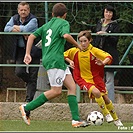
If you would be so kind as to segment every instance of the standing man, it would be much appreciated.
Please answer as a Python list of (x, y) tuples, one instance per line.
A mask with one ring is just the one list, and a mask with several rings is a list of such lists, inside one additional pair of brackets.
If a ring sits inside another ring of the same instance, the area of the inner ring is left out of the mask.
[[(34, 32), (38, 27), (38, 23), (37, 19), (34, 15), (30, 13), (30, 7), (28, 3), (26, 2), (20, 2), (18, 5), (18, 14), (15, 15), (10, 18), (9, 23), (8, 21), (4, 29), (5, 32)], [(28, 102), (32, 101), (36, 91), (37, 78), (38, 74), (38, 67), (29, 67), (28, 69), (25, 67), (20, 67), (16, 66), (15, 71), (16, 75), (22, 79), (26, 84), (27, 89), (26, 100), (24, 101)], [(23, 60), (25, 55), (26, 48), (26, 44), (28, 39), (28, 35), (16, 35), (14, 36), (14, 40), (13, 51), (14, 49), (13, 56), (16, 63), (17, 64), (24, 64)], [(32, 61), (30, 64), (40, 64), (41, 53), (41, 49), (37, 48), (35, 45), (37, 42), (37, 40), (35, 40), (31, 51)]]

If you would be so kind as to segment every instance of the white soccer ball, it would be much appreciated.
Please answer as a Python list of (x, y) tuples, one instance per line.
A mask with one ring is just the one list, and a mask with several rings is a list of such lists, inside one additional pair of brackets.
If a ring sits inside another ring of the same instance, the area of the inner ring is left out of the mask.
[(87, 122), (88, 122), (92, 125), (98, 126), (102, 125), (104, 121), (104, 118), (103, 114), (97, 111), (93, 111), (89, 113), (87, 117)]

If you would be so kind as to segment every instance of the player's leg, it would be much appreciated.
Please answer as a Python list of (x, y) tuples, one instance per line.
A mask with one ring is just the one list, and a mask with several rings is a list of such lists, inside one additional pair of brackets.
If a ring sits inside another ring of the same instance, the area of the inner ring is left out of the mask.
[(68, 94), (67, 99), (68, 97), (68, 102), (70, 109), (72, 117), (72, 126), (75, 127), (82, 127), (89, 126), (87, 125), (89, 124), (84, 121), (80, 120), (78, 105), (77, 99), (76, 96), (76, 85), (71, 74), (71, 73), (67, 67), (67, 70), (65, 72), (67, 73), (65, 73), (66, 75), (64, 80), (64, 84), (65, 86), (68, 90)]
[(26, 104), (22, 104), (19, 108), (20, 111), (22, 115), (23, 120), (24, 120), (27, 125), (30, 125), (30, 121), (29, 120), (26, 116), (27, 116), (26, 112), (31, 111), (39, 107), (49, 100), (54, 98), (61, 94), (62, 87), (51, 87), (51, 90), (49, 90), (39, 95), (37, 98)]
[[(29, 79), (29, 74), (26, 70), (26, 67), (18, 67), (16, 66), (15, 70), (15, 74), (25, 82), (27, 86), (27, 82), (28, 84), (30, 77)], [(18, 51), (17, 61), (16, 59), (16, 64), (24, 64), (23, 60), (24, 56), (23, 58), (23, 53), (21, 50), (19, 53)], [(26, 119), (28, 122), (29, 124), (30, 122), (30, 113), (28, 110), (26, 113)], [(26, 99), (25, 101), (27, 102)]]
[(120, 120), (120, 118), (119, 120), (115, 110), (112, 102), (109, 98), (108, 95), (104, 95), (103, 97), (106, 104), (106, 106), (114, 120), (114, 124), (117, 126), (123, 126), (123, 125)]
[(19, 108), (20, 111), (23, 119), (26, 124), (29, 125), (30, 125), (30, 122), (28, 118), (27, 119), (27, 114), (26, 113), (33, 110), (38, 107), (45, 103), (47, 100), (48, 102), (48, 100), (44, 94), (43, 92), (42, 94), (41, 94), (34, 100), (33, 100), (30, 102), (26, 104), (22, 104)]
[(105, 117), (107, 122), (109, 123), (113, 121), (113, 119), (110, 114), (110, 113), (106, 107), (105, 101), (104, 100), (102, 96), (100, 91), (94, 86), (91, 86), (89, 90), (89, 95), (91, 95), (92, 94), (95, 98), (95, 100), (101, 109), (103, 114)]
[(64, 85), (68, 90), (68, 96), (67, 94), (68, 102), (72, 115), (72, 119), (75, 120), (80, 120), (78, 107), (76, 95), (76, 86), (74, 81), (73, 80), (72, 75), (68, 74), (67, 73), (65, 80), (64, 81)]
[[(103, 114), (105, 117), (107, 121), (108, 122), (112, 122), (113, 120), (113, 119), (110, 114), (107, 108), (106, 107), (105, 103), (101, 95), (101, 93), (99, 89), (100, 88), (105, 88), (105, 84), (104, 84), (103, 80), (97, 80), (98, 84), (97, 82), (98, 86), (97, 87), (93, 84), (88, 82), (84, 82), (86, 81), (82, 79), (78, 80), (77, 81), (78, 85), (83, 89), (87, 91), (89, 95), (89, 98), (95, 98), (95, 100), (98, 104), (101, 109)], [(105, 91), (106, 93), (106, 90)]]
[[(62, 90), (63, 81), (59, 80), (58, 81), (57, 83), (57, 79), (59, 79), (60, 75), (60, 73), (58, 76), (58, 69), (54, 69), (53, 71), (52, 69), (48, 71), (48, 77), (50, 77), (49, 79), (51, 87), (51, 89), (45, 92), (38, 96), (38, 97), (27, 104), (25, 105), (21, 105), (19, 108), (20, 112), (21, 110), (22, 117), (24, 120), (26, 124), (30, 125), (29, 121), (27, 119), (26, 115), (26, 111), (31, 111), (37, 108), (42, 105), (49, 100), (54, 98), (61, 94)], [(60, 78), (63, 79), (63, 78), (64, 77)]]

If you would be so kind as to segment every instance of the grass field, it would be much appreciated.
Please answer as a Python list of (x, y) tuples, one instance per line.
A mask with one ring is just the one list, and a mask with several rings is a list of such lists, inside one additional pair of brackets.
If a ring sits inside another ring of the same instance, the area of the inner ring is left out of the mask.
[(26, 125), (22, 120), (1, 120), (0, 123), (0, 131), (15, 131), (19, 132), (20, 130), (22, 132), (31, 131), (37, 132), (35, 131), (40, 131), (47, 132), (45, 131), (52, 132), (70, 132), (89, 132), (94, 131), (101, 132), (105, 131), (106, 132), (133, 132), (133, 123), (123, 123), (124, 125), (124, 127), (119, 128), (113, 125), (115, 124), (111, 123), (108, 123), (104, 122), (102, 126), (89, 126), (84, 128), (84, 127), (77, 128), (73, 128), (71, 125), (71, 121), (48, 121), (32, 120), (30, 126)]

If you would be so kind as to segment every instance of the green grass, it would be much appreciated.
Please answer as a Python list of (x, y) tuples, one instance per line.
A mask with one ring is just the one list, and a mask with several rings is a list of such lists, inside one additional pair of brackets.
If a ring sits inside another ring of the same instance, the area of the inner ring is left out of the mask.
[(1, 120), (0, 123), (0, 131), (44, 131), (42, 132), (49, 131), (61, 131), (66, 132), (64, 131), (70, 132), (68, 131), (77, 132), (81, 132), (79, 131), (85, 132), (96, 131), (100, 132), (107, 131), (111, 132), (109, 131), (115, 132), (113, 131), (122, 132), (133, 132), (133, 123), (128, 123), (130, 122), (126, 123), (122, 123), (124, 124), (124, 128), (118, 129), (119, 128), (113, 125), (115, 124), (111, 123), (108, 123), (104, 122), (102, 126), (90, 126), (83, 128), (84, 127), (77, 128), (73, 128), (71, 125), (71, 121), (47, 121), (41, 120), (43, 121), (37, 120), (32, 120), (30, 126), (26, 125), (22, 120)]

